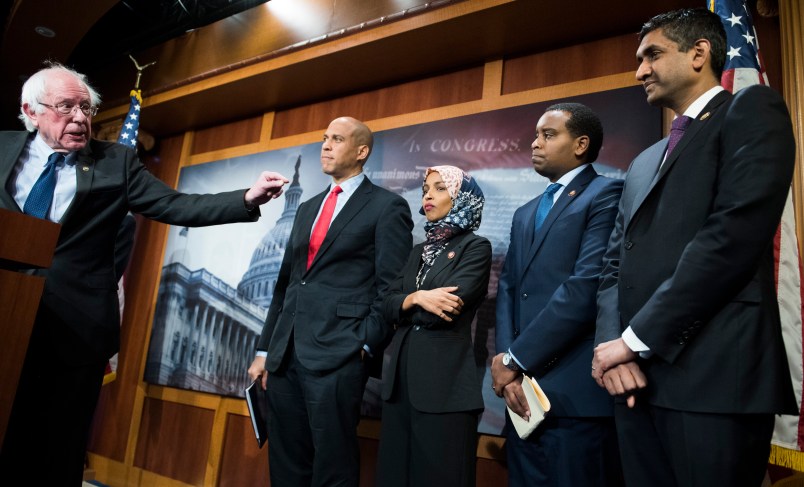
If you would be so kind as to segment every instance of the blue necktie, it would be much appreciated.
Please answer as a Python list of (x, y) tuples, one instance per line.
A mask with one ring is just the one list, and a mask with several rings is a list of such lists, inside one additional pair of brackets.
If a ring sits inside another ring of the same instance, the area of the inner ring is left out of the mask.
[(538, 232), (553, 205), (553, 197), (556, 192), (562, 185), (558, 183), (552, 183), (545, 190), (540, 201), (536, 212), (535, 221), (535, 231)]
[(56, 165), (65, 158), (63, 153), (54, 152), (49, 157), (44, 170), (33, 186), (24, 205), (23, 212), (34, 217), (45, 219), (53, 199), (56, 182)]

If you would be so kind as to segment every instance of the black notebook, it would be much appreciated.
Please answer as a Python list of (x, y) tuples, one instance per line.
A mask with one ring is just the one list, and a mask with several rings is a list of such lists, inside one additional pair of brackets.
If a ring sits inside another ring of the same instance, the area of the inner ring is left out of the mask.
[(267, 439), (267, 423), (268, 407), (266, 391), (263, 390), (261, 384), (261, 378), (257, 378), (254, 382), (245, 389), (245, 395), (251, 421), (259, 448), (262, 448)]

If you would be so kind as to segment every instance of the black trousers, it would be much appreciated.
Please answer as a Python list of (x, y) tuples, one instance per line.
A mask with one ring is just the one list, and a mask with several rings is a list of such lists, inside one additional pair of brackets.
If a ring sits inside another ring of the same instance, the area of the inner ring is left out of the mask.
[(107, 361), (98, 357), (68, 328), (46, 309), (40, 308), (29, 344), (0, 457), (0, 482), (4, 485), (28, 485), (80, 486), (82, 482), (88, 435), (99, 394)]
[(359, 353), (338, 369), (325, 372), (310, 371), (299, 363), (294, 350), (288, 351), (287, 365), (267, 377), (267, 393), (269, 404), (268, 437), (271, 487), (315, 487), (359, 486), (359, 446), (357, 436), (357, 428), (360, 417), (360, 407), (368, 375)]
[(615, 418), (626, 483), (628, 487), (700, 487), (716, 485), (735, 487), (757, 487), (762, 483), (767, 466), (774, 423), (774, 414), (715, 414), (680, 411), (653, 406), (638, 400), (632, 410), (619, 400), (615, 405)]
[(476, 472), (477, 431), (479, 411), (465, 411), (438, 413), (428, 413), (417, 410), (409, 401), (409, 385), (422, 378), (407, 377), (408, 346), (403, 343), (398, 366), (394, 392), (390, 400), (383, 403), (381, 430), (376, 485), (384, 487), (471, 487), (475, 486)]

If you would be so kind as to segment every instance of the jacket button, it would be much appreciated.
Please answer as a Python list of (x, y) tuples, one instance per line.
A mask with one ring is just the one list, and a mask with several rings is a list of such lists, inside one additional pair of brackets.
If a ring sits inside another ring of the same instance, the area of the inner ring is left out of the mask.
[(306, 285), (306, 281), (302, 280), (300, 284), (302, 285)]
[(519, 335), (519, 333), (520, 333), (518, 329), (515, 329), (513, 333), (513, 334), (515, 337)]
[(415, 327), (414, 325), (414, 330), (417, 331), (419, 331), (421, 327), (419, 326), (421, 325), (416, 325)]
[(529, 297), (528, 296), (527, 293), (523, 293), (522, 295), (522, 299), (525, 300)]
[(626, 250), (631, 250), (634, 245), (635, 244), (631, 241), (627, 241), (624, 246)]

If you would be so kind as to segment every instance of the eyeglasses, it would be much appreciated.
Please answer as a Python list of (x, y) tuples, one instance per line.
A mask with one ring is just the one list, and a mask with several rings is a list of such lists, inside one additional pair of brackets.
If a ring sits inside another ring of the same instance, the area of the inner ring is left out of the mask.
[(52, 109), (61, 116), (68, 116), (74, 113), (75, 109), (77, 108), (87, 117), (96, 115), (99, 107), (90, 105), (85, 103), (78, 105), (64, 102), (53, 105), (46, 104), (41, 102), (36, 102), (41, 105)]

